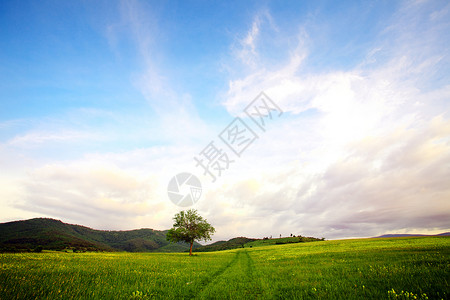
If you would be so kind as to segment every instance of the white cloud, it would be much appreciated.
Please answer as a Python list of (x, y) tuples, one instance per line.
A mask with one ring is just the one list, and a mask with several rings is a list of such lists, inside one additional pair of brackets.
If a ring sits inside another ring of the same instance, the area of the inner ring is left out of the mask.
[(68, 163), (60, 163), (48, 164), (36, 169), (27, 177), (23, 179), (21, 185), (24, 191), (21, 201), (14, 203), (13, 207), (23, 210), (59, 218), (67, 221), (80, 223), (94, 227), (104, 229), (131, 229), (137, 226), (146, 227), (150, 224), (156, 227), (167, 225), (167, 220), (160, 217), (169, 213), (174, 209), (163, 195), (164, 191), (160, 187), (164, 185), (160, 177), (152, 172), (146, 174), (130, 169), (118, 168), (113, 161), (106, 162), (98, 161), (81, 160)]
[(255, 68), (260, 62), (260, 56), (258, 50), (257, 52), (259, 38), (261, 39), (260, 33), (262, 27), (268, 28), (272, 31), (279, 31), (271, 15), (268, 10), (262, 10), (256, 14), (252, 21), (250, 29), (246, 33), (243, 37), (238, 37), (236, 43), (232, 47), (232, 52), (239, 61), (246, 66), (251, 68)]
[(256, 51), (256, 44), (261, 24), (260, 17), (256, 17), (252, 24), (251, 28), (247, 34), (239, 43), (240, 45), (239, 50), (236, 50), (236, 55), (243, 63), (252, 67), (256, 66), (256, 61), (258, 58), (258, 54)]
[(248, 179), (227, 184), (210, 193), (200, 205), (203, 210), (209, 210), (215, 221), (220, 226), (222, 238), (228, 237), (234, 234), (247, 234), (259, 237), (269, 235), (305, 234), (330, 238), (374, 236), (388, 231), (407, 232), (419, 231), (438, 232), (447, 230), (450, 226), (450, 205), (448, 201), (450, 192), (446, 179), (450, 176), (449, 164), (450, 160), (450, 121), (437, 116), (431, 122), (420, 129), (393, 128), (392, 133), (382, 136), (363, 139), (349, 146), (346, 155), (328, 165), (325, 171), (314, 174), (305, 171), (299, 165), (285, 166), (284, 172), (266, 172), (258, 176), (258, 171), (254, 170)]
[[(252, 220), (264, 220), (260, 230), (254, 229), (253, 233), (271, 232), (269, 228), (275, 228), (285, 234), (292, 230), (329, 237), (354, 237), (380, 234), (390, 230), (409, 231), (413, 230), (436, 231), (448, 230), (450, 226), (449, 190), (443, 179), (449, 177), (450, 152), (448, 124), (448, 85), (433, 80), (444, 64), (448, 64), (448, 55), (442, 53), (439, 33), (443, 25), (429, 24), (417, 31), (427, 33), (423, 39), (414, 32), (421, 23), (413, 8), (403, 8), (375, 47), (367, 50), (367, 58), (354, 68), (347, 70), (333, 70), (323, 73), (304, 73), (303, 64), (308, 58), (308, 45), (305, 33), (300, 36), (299, 43), (284, 66), (268, 68), (263, 61), (252, 71), (230, 81), (228, 92), (223, 103), (230, 113), (237, 114), (261, 91), (265, 91), (287, 114), (272, 130), (277, 139), (259, 143), (260, 151), (249, 151), (248, 158), (256, 167), (244, 170), (247, 180), (231, 180), (227, 182), (227, 188), (214, 191), (212, 197), (228, 203), (224, 209), (222, 226), (235, 233), (235, 227), (225, 221), (243, 210), (247, 212), (246, 217)], [(216, 208), (213, 215), (222, 214)], [(449, 76), (440, 71), (441, 76)]]
[(23, 135), (16, 136), (7, 142), (8, 146), (30, 147), (42, 145), (42, 144), (55, 142), (62, 143), (77, 143), (81, 140), (98, 140), (99, 136), (95, 134), (81, 131), (66, 130), (68, 131), (50, 132), (30, 132)]

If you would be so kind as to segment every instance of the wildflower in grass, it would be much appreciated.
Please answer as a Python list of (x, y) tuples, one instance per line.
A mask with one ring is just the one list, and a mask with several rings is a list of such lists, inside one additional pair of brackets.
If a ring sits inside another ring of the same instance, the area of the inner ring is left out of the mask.
[(415, 294), (411, 292), (403, 291), (403, 290), (399, 293), (395, 293), (397, 292), (393, 289), (392, 289), (388, 291), (388, 295), (389, 299), (410, 299), (427, 300), (429, 299), (426, 293), (419, 294)]

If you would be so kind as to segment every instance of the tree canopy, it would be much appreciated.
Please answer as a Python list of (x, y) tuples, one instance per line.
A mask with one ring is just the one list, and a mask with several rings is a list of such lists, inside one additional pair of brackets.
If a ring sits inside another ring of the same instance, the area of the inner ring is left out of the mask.
[(173, 227), (168, 232), (166, 236), (167, 240), (171, 242), (178, 242), (182, 241), (190, 244), (190, 250), (189, 255), (192, 255), (192, 250), (193, 244), (195, 240), (199, 241), (202, 240), (206, 241), (211, 240), (211, 235), (215, 232), (215, 228), (210, 225), (207, 220), (200, 216), (195, 209), (191, 209), (186, 211), (182, 211), (176, 214), (173, 219), (174, 221)]

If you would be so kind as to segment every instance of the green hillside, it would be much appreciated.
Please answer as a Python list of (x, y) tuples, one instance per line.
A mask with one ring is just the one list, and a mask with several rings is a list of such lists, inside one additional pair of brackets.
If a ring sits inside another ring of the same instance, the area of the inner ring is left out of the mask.
[(264, 246), (277, 245), (307, 242), (321, 241), (325, 240), (312, 237), (296, 236), (298, 237), (271, 238), (257, 239), (252, 238), (240, 237), (234, 238), (227, 241), (220, 241), (207, 245), (197, 248), (195, 252), (204, 252), (219, 251), (235, 249), (240, 248), (248, 248)]
[(309, 242), (324, 241), (323, 237), (322, 239), (311, 237), (295, 236), (297, 237), (271, 238), (273, 239), (260, 239), (249, 242), (244, 245), (244, 247), (256, 247), (274, 245), (280, 245), (287, 244), (300, 243)]
[[(189, 249), (189, 245), (183, 243), (171, 244), (166, 240), (166, 235), (167, 231), (159, 231), (151, 229), (144, 229), (125, 231), (109, 231), (95, 230), (84, 226), (67, 224), (57, 220), (45, 218), (38, 218), (27, 220), (4, 223), (0, 224), (0, 252), (12, 252), (35, 251), (36, 249), (55, 250), (86, 251), (117, 251), (140, 252), (181, 252)], [(196, 247), (201, 246), (196, 243)]]
[(449, 281), (450, 275), (450, 237), (410, 237), (405, 238), (383, 238), (344, 240), (259, 246), (222, 251), (198, 253), (191, 257), (186, 253), (66, 253), (62, 252), (38, 253), (0, 254), (0, 299), (7, 299), (347, 299), (450, 299)]
[(204, 252), (217, 251), (234, 249), (239, 248), (243, 248), (244, 245), (250, 242), (257, 241), (257, 239), (248, 238), (244, 237), (236, 237), (238, 238), (234, 238), (227, 241), (219, 241), (196, 249), (196, 252)]

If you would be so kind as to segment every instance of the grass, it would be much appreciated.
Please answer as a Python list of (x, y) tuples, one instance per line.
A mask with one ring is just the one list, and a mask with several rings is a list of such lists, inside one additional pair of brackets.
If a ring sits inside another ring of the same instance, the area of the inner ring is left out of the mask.
[(277, 245), (202, 253), (189, 257), (184, 253), (36, 253), (0, 254), (0, 299), (159, 299), (163, 298), (234, 299), (432, 299), (448, 299), (450, 294), (448, 282), (450, 273), (450, 237), (420, 237), (414, 238), (369, 239), (329, 241)]

